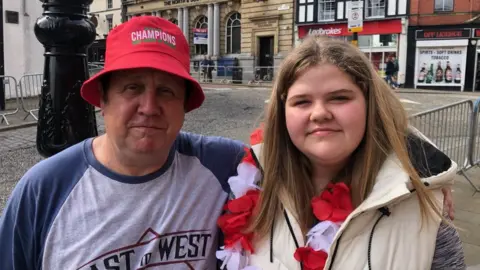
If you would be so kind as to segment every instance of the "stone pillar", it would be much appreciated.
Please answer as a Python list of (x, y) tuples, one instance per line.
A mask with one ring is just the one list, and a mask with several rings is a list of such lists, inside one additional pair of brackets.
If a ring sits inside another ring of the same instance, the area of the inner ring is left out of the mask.
[(44, 4), (44, 12), (42, 17), (38, 18), (34, 27), (34, 31), (38, 40), (45, 48), (45, 58), (43, 80), (41, 91), (37, 130), (37, 150), (43, 157), (49, 157), (63, 150), (88, 138), (97, 136), (97, 128), (94, 107), (83, 100), (80, 94), (80, 89), (83, 82), (89, 77), (87, 65), (87, 47), (94, 42), (96, 34), (94, 23), (87, 19), (87, 8), (94, 0), (41, 0)]
[(184, 7), (183, 10), (183, 24), (182, 26), (183, 32), (188, 43), (189, 41), (190, 43), (189, 36), (189, 27), (190, 29), (189, 22), (189, 12), (188, 7)]
[(214, 17), (213, 26), (213, 55), (218, 56), (220, 55), (220, 14), (219, 3), (214, 3), (214, 10), (213, 19)]
[(402, 18), (402, 30), (401, 34), (399, 34), (397, 41), (399, 42), (398, 47), (398, 52), (397, 59), (399, 67), (397, 82), (397, 83), (401, 84), (405, 84), (406, 66), (407, 59), (408, 39), (408, 19), (404, 18)]
[(213, 55), (213, 39), (214, 33), (213, 35), (214, 27), (213, 8), (213, 4), (208, 4), (208, 40), (207, 47), (208, 45), (207, 51), (209, 56)]
[(183, 12), (182, 8), (178, 8), (177, 11), (177, 19), (179, 28), (183, 31)]

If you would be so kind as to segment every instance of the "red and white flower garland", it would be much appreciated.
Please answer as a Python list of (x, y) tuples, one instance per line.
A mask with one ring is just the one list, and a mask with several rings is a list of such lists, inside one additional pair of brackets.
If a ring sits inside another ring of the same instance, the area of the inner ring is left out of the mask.
[[(228, 201), (224, 208), (227, 212), (218, 218), (217, 224), (224, 234), (224, 246), (216, 254), (217, 258), (223, 261), (221, 269), (234, 270), (257, 270), (255, 266), (249, 266), (248, 255), (254, 253), (252, 242), (254, 233), (245, 233), (246, 228), (251, 220), (260, 196), (260, 188), (257, 184), (261, 179), (261, 174), (251, 154), (250, 149), (246, 149), (246, 154), (237, 168), (238, 175), (229, 178), (228, 182), (232, 191), (234, 198)], [(324, 268), (332, 242), (341, 225), (353, 210), (349, 188), (345, 183), (328, 184), (326, 188), (319, 196), (314, 197), (311, 202), (314, 215), (320, 222), (308, 232), (306, 246), (298, 248), (293, 256), (298, 261), (302, 263), (305, 270), (320, 270)], [(262, 142), (262, 130), (258, 129), (251, 135), (251, 146)]]

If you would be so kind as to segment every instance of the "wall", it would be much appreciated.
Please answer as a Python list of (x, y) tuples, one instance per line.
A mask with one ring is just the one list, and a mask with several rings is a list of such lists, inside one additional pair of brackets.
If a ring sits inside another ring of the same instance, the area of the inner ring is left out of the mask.
[(480, 0), (454, 0), (454, 12), (448, 13), (434, 13), (434, 4), (435, 0), (411, 0), (410, 5), (410, 20), (409, 24), (413, 26), (418, 25), (438, 25), (440, 24), (445, 25), (458, 24), (462, 24), (473, 17), (473, 12), (480, 12)]
[[(283, 55), (292, 49), (293, 21), (293, 16), (294, 8), (292, 0), (268, 0), (264, 2), (258, 2), (255, 0), (243, 0), (241, 4), (242, 26), (242, 37), (241, 48), (242, 54), (247, 54), (255, 56), (257, 52), (256, 39), (256, 34), (261, 31), (263, 32), (274, 31), (278, 33), (274, 47), (275, 54)], [(265, 21), (273, 22), (271, 26), (266, 26), (265, 29), (262, 29), (266, 24), (260, 20), (255, 20), (255, 18), (260, 18), (265, 16)], [(289, 9), (278, 10), (283, 6)], [(278, 16), (278, 20), (273, 17)]]
[(34, 33), (34, 26), (37, 18), (41, 17), (43, 9), (40, 1), (24, 0), (26, 1), (18, 0), (14, 1), (8, 0), (3, 2), (3, 7), (4, 11), (14, 11), (19, 12), (19, 24), (5, 23), (5, 15), (4, 18), (4, 47), (5, 71), (5, 75), (12, 76), (18, 80), (25, 74), (42, 73), (44, 60), (44, 48), (37, 39)]
[[(113, 0), (113, 4), (111, 9), (107, 9), (107, 0), (94, 0), (90, 7), (90, 14), (95, 14), (98, 20), (98, 24), (96, 29), (97, 35), (96, 39), (104, 39), (106, 35), (107, 35), (109, 31), (107, 22), (106, 17), (108, 15), (113, 15), (113, 28), (117, 25), (121, 24), (121, 0)], [(27, 1), (33, 1), (29, 0)]]

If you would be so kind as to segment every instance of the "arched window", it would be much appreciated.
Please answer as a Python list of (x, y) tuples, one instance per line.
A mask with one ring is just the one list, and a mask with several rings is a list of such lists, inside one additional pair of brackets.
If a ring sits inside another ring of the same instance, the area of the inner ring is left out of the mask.
[[(208, 50), (207, 44), (208, 36), (203, 32), (208, 31), (208, 19), (206, 16), (202, 15), (197, 20), (195, 24), (194, 33), (195, 54), (200, 55), (207, 54)], [(204, 30), (198, 30), (196, 29), (206, 29)], [(203, 37), (207, 36), (207, 38)]]
[(178, 25), (178, 20), (176, 18), (172, 18), (170, 19), (169, 20), (169, 21), (177, 25)]
[(227, 19), (226, 28), (226, 53), (229, 54), (239, 54), (241, 51), (241, 17), (240, 13), (236, 12), (235, 12)]

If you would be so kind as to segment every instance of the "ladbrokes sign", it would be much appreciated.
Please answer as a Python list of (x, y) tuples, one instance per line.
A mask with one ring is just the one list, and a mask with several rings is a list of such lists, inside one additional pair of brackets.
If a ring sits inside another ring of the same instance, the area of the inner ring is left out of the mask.
[(309, 29), (308, 34), (311, 35), (325, 35), (330, 36), (341, 35), (342, 33), (342, 29), (340, 28), (325, 28), (327, 29), (322, 28), (318, 28), (316, 29)]

